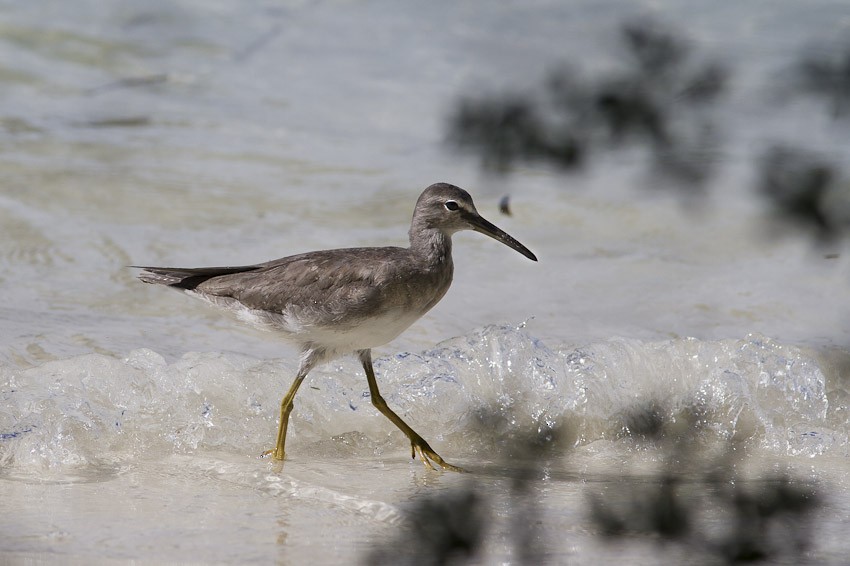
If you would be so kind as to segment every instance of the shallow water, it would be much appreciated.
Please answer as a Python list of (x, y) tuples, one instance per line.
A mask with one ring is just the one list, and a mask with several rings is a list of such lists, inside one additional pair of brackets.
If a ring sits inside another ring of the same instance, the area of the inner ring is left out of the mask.
[[(85, 562), (95, 557), (117, 560), (231, 562), (260, 560), (339, 562), (354, 553), (363, 559), (405, 532), (405, 518), (417, 501), (471, 488), (487, 506), (488, 528), (481, 562), (522, 561), (524, 545), (511, 525), (524, 517), (514, 479), (528, 445), (525, 435), (558, 429), (555, 452), (536, 470), (526, 489), (534, 496), (535, 548), (547, 561), (588, 563), (623, 554), (636, 563), (657, 562), (660, 550), (641, 541), (608, 546), (588, 518), (587, 501), (592, 494), (622, 487), (624, 469), (649, 483), (666, 458), (661, 451), (638, 449), (624, 429), (624, 417), (651, 399), (674, 421), (690, 408), (699, 407), (699, 443), (709, 451), (719, 441), (748, 456), (735, 467), (741, 479), (784, 473), (817, 485), (830, 503), (820, 511), (810, 559), (836, 563), (846, 548), (834, 534), (846, 528), (848, 435), (845, 393), (836, 373), (826, 374), (820, 368), (833, 366), (808, 352), (757, 336), (713, 342), (685, 338), (658, 342), (618, 339), (554, 351), (519, 327), (488, 327), (421, 353), (403, 353), (377, 360), (376, 371), (388, 401), (450, 461), (467, 469), (468, 474), (436, 473), (409, 459), (404, 437), (372, 408), (354, 359), (315, 370), (296, 405), (289, 434), (288, 459), (283, 465), (258, 458), (274, 437), (281, 384), (293, 370), (292, 362), (216, 353), (190, 353), (171, 363), (152, 350), (135, 350), (125, 360), (95, 353), (5, 373), (1, 481), (4, 505), (22, 512), (4, 514), (2, 529), (9, 558), (44, 560), (55, 554)], [(659, 555), (676, 560), (676, 548)], [(334, 544), (322, 542), (333, 532)]]
[[(767, 236), (765, 213), (748, 192), (749, 161), (757, 141), (806, 127), (814, 147), (849, 148), (837, 127), (810, 121), (797, 105), (782, 109), (788, 121), (765, 119), (760, 82), (811, 39), (840, 32), (841, 3), (810, 6), (741, 4), (735, 11), (689, 3), (637, 7), (589, 2), (432, 5), (403, 9), (390, 2), (245, 7), (240, 2), (186, 2), (6, 4), (0, 32), (4, 88), (0, 118), (0, 291), (0, 562), (361, 562), (409, 531), (405, 519), (418, 502), (475, 489), (491, 519), (478, 563), (580, 563), (681, 561), (688, 550), (634, 538), (614, 545), (589, 518), (589, 496), (616, 489), (628, 475), (650, 484), (666, 453), (636, 442), (625, 425), (631, 412), (652, 402), (667, 422), (697, 414), (700, 446), (733, 446), (741, 481), (784, 472), (817, 484), (822, 496), (806, 561), (839, 564), (847, 554), (848, 394), (847, 255), (842, 244), (826, 251), (793, 234)], [(732, 59), (741, 86), (731, 100), (729, 161), (710, 198), (689, 203), (643, 187), (643, 170), (630, 155), (576, 177), (524, 167), (506, 181), (480, 175), (474, 162), (444, 150), (444, 118), (456, 97), (533, 82), (568, 54), (589, 69), (617, 63), (608, 37), (635, 12), (685, 24), (699, 49)], [(256, 457), (274, 440), (279, 402), (295, 371), (297, 353), (271, 334), (256, 332), (186, 296), (140, 284), (127, 265), (240, 265), (319, 248), (404, 244), (413, 203), (424, 185), (444, 180), (470, 189), (480, 212), (537, 253), (538, 265), (477, 233), (455, 235), (455, 283), (442, 303), (398, 339), (375, 352), (377, 377), (387, 401), (447, 459), (473, 473), (439, 475), (410, 460), (403, 436), (372, 408), (358, 362), (341, 359), (312, 372), (299, 394), (289, 431), (288, 460), (283, 466)], [(529, 436), (557, 431), (554, 446), (529, 483), (531, 508), (517, 499), (515, 480)], [(499, 216), (497, 202), (510, 192), (514, 216)], [(531, 546), (518, 535), (522, 523), (534, 524)], [(720, 510), (708, 525), (723, 524)]]

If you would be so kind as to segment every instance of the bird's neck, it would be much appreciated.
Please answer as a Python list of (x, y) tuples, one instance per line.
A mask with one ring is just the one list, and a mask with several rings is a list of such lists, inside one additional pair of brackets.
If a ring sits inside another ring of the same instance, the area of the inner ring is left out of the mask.
[(451, 265), (452, 261), (451, 255), (452, 247), (451, 236), (440, 230), (431, 228), (423, 229), (413, 226), (410, 232), (410, 249), (425, 260), (431, 266), (440, 266)]

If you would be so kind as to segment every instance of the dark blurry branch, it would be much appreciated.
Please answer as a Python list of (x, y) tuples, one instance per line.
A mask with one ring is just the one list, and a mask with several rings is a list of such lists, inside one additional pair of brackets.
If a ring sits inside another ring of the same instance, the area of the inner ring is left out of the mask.
[[(619, 37), (622, 66), (619, 71), (586, 77), (565, 65), (525, 92), (462, 99), (448, 121), (448, 140), (457, 147), (478, 156), (485, 168), (505, 175), (520, 163), (543, 163), (568, 171), (585, 170), (601, 155), (626, 149), (644, 155), (648, 173), (687, 193), (700, 193), (718, 170), (723, 135), (715, 118), (724, 94), (730, 87), (730, 76), (723, 64), (703, 58), (681, 36), (649, 21), (623, 25)], [(779, 221), (804, 227), (820, 241), (830, 241), (850, 232), (850, 183), (836, 162), (804, 149), (807, 139), (798, 144), (768, 144), (755, 164), (757, 191)], [(769, 90), (824, 101), (832, 117), (845, 119), (850, 113), (850, 41), (842, 45), (825, 47), (803, 54), (782, 76), (782, 82)]]
[(691, 533), (691, 519), (695, 510), (681, 497), (677, 478), (671, 475), (666, 475), (649, 484), (643, 482), (639, 485), (630, 485), (632, 489), (638, 488), (630, 495), (627, 506), (623, 509), (611, 504), (612, 498), (595, 494), (590, 496), (591, 519), (598, 527), (602, 536), (612, 538), (640, 535), (658, 536), (665, 541), (687, 540)]
[[(501, 461), (496, 480), (503, 486), (510, 512), (505, 525), (501, 525), (512, 553), (512, 563), (533, 566), (546, 563), (545, 556), (546, 543), (535, 482), (540, 482), (553, 462), (562, 456), (561, 446), (570, 439), (564, 428), (542, 425), (536, 430), (517, 430), (504, 410), (483, 408), (474, 412), (473, 429), (493, 447), (493, 452)], [(470, 470), (470, 479), (465, 487), (433, 495), (417, 501), (407, 512), (406, 524), (392, 540), (373, 549), (366, 558), (366, 563), (372, 565), (431, 565), (481, 563), (482, 543), (497, 525), (493, 511), (498, 504), (475, 488), (476, 474), (493, 475), (493, 470)]]
[(795, 66), (793, 80), (796, 92), (803, 95), (810, 95), (823, 100), (829, 104), (832, 115), (836, 118), (842, 118), (847, 117), (850, 106), (850, 40), (843, 45), (835, 46), (825, 46), (804, 56)]
[(509, 96), (462, 100), (449, 121), (449, 140), (459, 147), (479, 154), (485, 167), (505, 173), (517, 162), (544, 162), (568, 170), (576, 169), (598, 152), (629, 147), (646, 148), (652, 157), (652, 172), (690, 188), (700, 188), (713, 170), (719, 138), (707, 115), (712, 103), (723, 94), (728, 74), (718, 62), (698, 62), (685, 43), (673, 34), (647, 23), (624, 25), (621, 35), (624, 68), (618, 72), (599, 77), (583, 78), (568, 66), (552, 73), (540, 88), (541, 96), (530, 93), (516, 93)]
[[(584, 482), (590, 529), (610, 543), (644, 540), (658, 544), (658, 563), (666, 563), (664, 551), (674, 549), (697, 564), (756, 562), (792, 564), (804, 562), (812, 538), (816, 513), (822, 503), (818, 488), (812, 482), (796, 479), (788, 473), (771, 472), (743, 476), (747, 455), (742, 446), (718, 436), (704, 424), (713, 421), (699, 405), (674, 410), (652, 401), (623, 413), (618, 440), (636, 454), (651, 453), (659, 468), (651, 472), (619, 468), (605, 481)], [(551, 427), (541, 424), (538, 430), (519, 430), (503, 408), (477, 411), (475, 432), (502, 460), (497, 469), (472, 470), (464, 487), (432, 494), (415, 502), (407, 513), (406, 525), (388, 542), (373, 549), (365, 559), (371, 565), (395, 564), (424, 565), (479, 563), (487, 556), (483, 545), (495, 535), (504, 543), (511, 563), (534, 565), (547, 563), (551, 526), (546, 524), (540, 494), (549, 491), (544, 485), (553, 479), (582, 482), (582, 474), (566, 473), (571, 452), (563, 447), (575, 444), (566, 426)], [(478, 475), (484, 475), (502, 489), (477, 490)]]
[[(815, 486), (808, 482), (793, 479), (788, 475), (771, 473), (761, 477), (749, 478), (740, 477), (734, 461), (735, 447), (729, 443), (719, 452), (705, 445), (700, 407), (687, 408), (674, 418), (664, 417), (670, 413), (655, 403), (636, 409), (624, 417), (623, 431), (637, 442), (661, 448), (666, 457), (666, 465), (653, 477), (625, 478), (616, 492), (594, 493), (589, 494), (590, 517), (604, 537), (614, 540), (647, 537), (660, 543), (680, 545), (697, 561), (728, 563), (772, 561), (793, 563), (802, 559), (811, 539), (815, 511), (820, 505), (820, 497)], [(705, 513), (711, 508), (725, 527), (719, 531), (712, 528)]]
[[(796, 147), (787, 144), (770, 147), (761, 159), (759, 189), (780, 217), (792, 223), (808, 228), (821, 240), (828, 241), (847, 234), (850, 229), (850, 182), (836, 163), (803, 147)], [(842, 44), (824, 45), (801, 56), (786, 76), (786, 89), (792, 96), (809, 97), (824, 102), (827, 110), (834, 119), (846, 119), (850, 113), (850, 39)]]
[(838, 169), (826, 160), (806, 150), (784, 146), (774, 146), (767, 151), (761, 161), (760, 190), (781, 216), (812, 230), (825, 239), (831, 239), (850, 228), (850, 202), (848, 198), (846, 180), (842, 182)]
[(406, 526), (395, 539), (384, 545), (376, 547), (367, 558), (366, 563), (372, 565), (398, 565), (435, 566), (447, 564), (462, 564), (477, 557), (480, 551), (488, 520), (486, 503), (472, 488), (464, 488), (421, 500), (409, 511)]
[(567, 169), (582, 165), (586, 142), (581, 134), (568, 128), (560, 128), (555, 131), (549, 129), (539, 110), (529, 101), (519, 96), (496, 99), (461, 101), (452, 119), (452, 141), (461, 147), (474, 148), (480, 153), (483, 165), (487, 168), (504, 172), (514, 163), (520, 161), (547, 160)]

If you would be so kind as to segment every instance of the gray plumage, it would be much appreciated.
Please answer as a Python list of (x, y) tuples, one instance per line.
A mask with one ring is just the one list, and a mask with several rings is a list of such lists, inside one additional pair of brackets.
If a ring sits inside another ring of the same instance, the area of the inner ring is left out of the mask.
[[(279, 331), (302, 350), (302, 358), (296, 381), (282, 404), (281, 425), (275, 457), (282, 459), (286, 423), (294, 394), (306, 374), (317, 364), (347, 353), (358, 353), (373, 389), (370, 349), (391, 341), (434, 306), (446, 293), (452, 281), (453, 271), (451, 235), (457, 231), (471, 229), (493, 237), (536, 262), (536, 257), (516, 240), (481, 217), (467, 192), (453, 185), (438, 183), (426, 188), (416, 203), (409, 233), (410, 247), (364, 247), (310, 252), (250, 266), (190, 268), (144, 267), (139, 277), (143, 282), (164, 285), (183, 290), (236, 313), (241, 318), (265, 328)], [(431, 465), (426, 456), (446, 468), (455, 468), (441, 460), (412, 429), (398, 422), (394, 412), (379, 407), (411, 440), (414, 452), (418, 451), (427, 465)], [(382, 401), (374, 383), (373, 402)]]

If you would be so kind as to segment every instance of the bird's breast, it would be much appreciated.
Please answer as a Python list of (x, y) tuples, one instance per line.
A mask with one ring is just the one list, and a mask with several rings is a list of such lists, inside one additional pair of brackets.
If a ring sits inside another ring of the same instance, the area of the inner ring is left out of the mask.
[(305, 279), (272, 288), (275, 301), (261, 296), (254, 285), (249, 295), (240, 294), (239, 298), (218, 296), (201, 292), (192, 293), (218, 306), (234, 312), (239, 318), (263, 329), (281, 332), (287, 339), (303, 348), (321, 347), (331, 355), (342, 354), (383, 345), (394, 339), (436, 305), (451, 285), (453, 270), (450, 256), (434, 266), (405, 255), (405, 261), (379, 263), (371, 266), (367, 262), (356, 268), (347, 265), (325, 272), (322, 279), (332, 283), (323, 286)]

